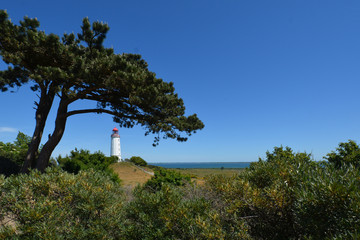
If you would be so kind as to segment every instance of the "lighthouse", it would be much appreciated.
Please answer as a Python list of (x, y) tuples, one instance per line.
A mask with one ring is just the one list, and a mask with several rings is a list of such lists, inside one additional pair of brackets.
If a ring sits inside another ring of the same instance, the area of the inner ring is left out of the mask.
[(113, 132), (111, 136), (111, 151), (110, 155), (118, 157), (118, 160), (119, 162), (122, 161), (121, 158), (121, 154), (120, 139), (120, 135), (118, 134), (118, 130), (116, 127), (112, 130)]

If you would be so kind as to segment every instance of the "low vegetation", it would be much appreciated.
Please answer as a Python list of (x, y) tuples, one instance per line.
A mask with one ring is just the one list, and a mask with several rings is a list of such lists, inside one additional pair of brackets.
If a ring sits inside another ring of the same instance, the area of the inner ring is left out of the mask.
[(310, 160), (310, 155), (305, 153), (293, 153), (291, 148), (275, 148), (272, 153), (268, 152), (266, 159), (261, 159), (242, 172), (237, 176), (230, 178), (219, 176), (212, 177), (207, 182), (207, 189), (217, 195), (226, 205), (226, 212), (230, 214), (229, 218), (235, 218), (245, 219), (251, 236), (255, 239), (355, 239), (360, 230), (360, 170), (352, 165), (342, 165), (339, 169), (329, 162), (315, 162)]
[(31, 139), (30, 137), (21, 132), (19, 132), (17, 136), (15, 141), (12, 143), (6, 143), (0, 142), (0, 174), (3, 174), (7, 176), (18, 173), (24, 161), (28, 148), (28, 144), (30, 143)]
[(133, 163), (134, 164), (138, 166), (143, 166), (143, 167), (147, 166), (147, 162), (145, 160), (138, 156), (135, 156), (131, 157), (128, 161)]
[(0, 204), (0, 218), (4, 219), (5, 217), (9, 220), (3, 223), (0, 229), (0, 239), (116, 239), (122, 234), (118, 232), (118, 227), (122, 222), (117, 213), (121, 213), (124, 203), (124, 195), (119, 184), (112, 182), (108, 175), (91, 169), (86, 171), (81, 171), (76, 175), (64, 171), (58, 168), (48, 168), (44, 175), (35, 170), (27, 174), (13, 175), (5, 179), (0, 177), (0, 189), (1, 193)]
[[(358, 239), (360, 234), (360, 168), (359, 147), (353, 140), (345, 143), (340, 143), (337, 149), (326, 156), (326, 161), (317, 162), (312, 160), (310, 154), (293, 152), (289, 147), (277, 147), (271, 152), (267, 152), (265, 158), (251, 164), (248, 168), (231, 175), (217, 174), (205, 177), (205, 183), (200, 185), (190, 181), (190, 177), (179, 172), (160, 168), (155, 169), (155, 175), (143, 185), (139, 185), (130, 191), (111, 179), (105, 168), (83, 167), (76, 172), (66, 172), (65, 168), (55, 167), (48, 168), (44, 174), (34, 170), (27, 174), (12, 175), (7, 177), (0, 175), (0, 239), (230, 239), (352, 239)], [(80, 159), (79, 155), (87, 156), (89, 160), (94, 156), (87, 151), (75, 150), (69, 159)], [(109, 165), (117, 173), (116, 166), (124, 164), (132, 167), (133, 173), (141, 170), (131, 163), (126, 162)], [(88, 165), (98, 161), (93, 160)]]
[(198, 168), (193, 169), (187, 168), (189, 169), (172, 169), (184, 175), (189, 175), (193, 178), (195, 178), (198, 180), (203, 180), (208, 177), (212, 175), (223, 175), (229, 177), (230, 177), (236, 174), (239, 174), (239, 172), (244, 170), (245, 169), (226, 168), (222, 169), (217, 168), (207, 169)]
[(57, 156), (56, 160), (61, 168), (67, 172), (76, 174), (82, 170), (93, 169), (101, 171), (109, 175), (112, 180), (116, 182), (120, 182), (118, 175), (114, 173), (114, 172), (110, 167), (110, 165), (118, 161), (118, 158), (114, 156), (108, 157), (103, 153), (99, 151), (92, 153), (88, 150), (81, 149), (79, 150), (75, 148), (70, 154), (65, 157)]
[(112, 164), (111, 163), (110, 167), (119, 177), (124, 187), (129, 187), (134, 188), (135, 186), (144, 184), (150, 179), (152, 175), (143, 171), (143, 170), (139, 168), (135, 165), (129, 162), (120, 162)]
[(184, 175), (180, 173), (173, 170), (161, 169), (157, 170), (154, 175), (150, 180), (149, 179), (146, 183), (144, 187), (153, 191), (157, 191), (161, 189), (164, 184), (166, 184), (176, 186), (182, 186), (186, 184), (184, 183), (190, 183), (191, 177), (187, 175)]

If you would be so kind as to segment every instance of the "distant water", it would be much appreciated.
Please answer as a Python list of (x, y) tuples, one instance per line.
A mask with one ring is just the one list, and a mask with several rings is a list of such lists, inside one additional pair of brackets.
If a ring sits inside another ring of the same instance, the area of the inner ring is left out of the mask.
[(223, 168), (245, 168), (249, 167), (250, 163), (251, 162), (176, 162), (172, 163), (147, 163), (150, 165), (158, 166), (166, 168)]

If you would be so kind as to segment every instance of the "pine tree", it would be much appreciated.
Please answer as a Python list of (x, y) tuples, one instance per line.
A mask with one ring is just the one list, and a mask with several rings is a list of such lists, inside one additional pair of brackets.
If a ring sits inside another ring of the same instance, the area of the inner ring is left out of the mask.
[[(8, 65), (8, 69), (0, 72), (0, 90), (6, 91), (12, 88), (21, 86), (26, 83), (32, 83), (31, 90), (38, 92), (39, 100), (35, 102), (36, 108), (35, 118), (36, 124), (32, 138), (22, 171), (26, 172), (31, 168), (36, 168), (42, 171), (47, 167), (51, 154), (60, 141), (64, 133), (67, 120), (70, 116), (87, 113), (106, 113), (112, 115), (114, 121), (122, 127), (130, 128), (137, 124), (146, 129), (145, 135), (155, 134), (154, 145), (157, 145), (160, 138), (170, 138), (185, 142), (189, 136), (205, 126), (195, 114), (185, 117), (185, 107), (183, 101), (176, 93), (172, 82), (165, 82), (148, 69), (148, 64), (137, 54), (116, 54), (112, 48), (104, 48), (103, 42), (109, 29), (108, 25), (98, 21), (91, 24), (88, 18), (83, 19), (80, 34), (64, 34), (61, 38), (54, 34), (48, 34), (38, 29), (40, 25), (39, 20), (26, 17), (17, 25), (11, 22), (6, 11), (0, 10), (0, 54), (4, 62)], [(54, 130), (40, 152), (38, 158), (35, 157), (40, 143), (48, 115), (56, 97), (60, 97), (56, 118)], [(77, 100), (89, 100), (97, 102), (97, 106), (91, 109), (85, 109), (69, 110), (69, 106)], [(184, 132), (187, 136), (183, 136), (180, 132)]]

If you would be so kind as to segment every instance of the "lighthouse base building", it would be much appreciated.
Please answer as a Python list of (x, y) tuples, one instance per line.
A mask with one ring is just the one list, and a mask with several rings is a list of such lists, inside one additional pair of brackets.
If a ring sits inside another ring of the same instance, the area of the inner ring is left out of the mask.
[(115, 127), (111, 136), (111, 147), (110, 156), (114, 156), (118, 157), (118, 161), (120, 162), (122, 161), (121, 154), (120, 137), (120, 135), (118, 133), (118, 129)]

